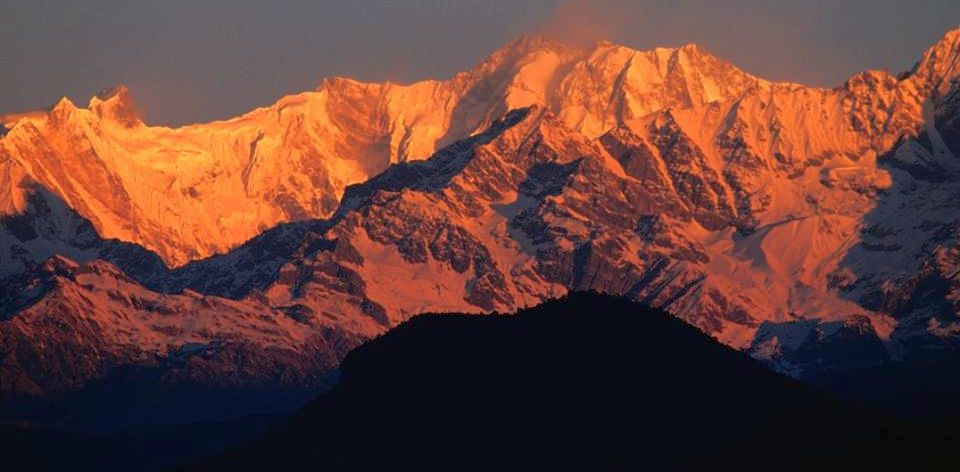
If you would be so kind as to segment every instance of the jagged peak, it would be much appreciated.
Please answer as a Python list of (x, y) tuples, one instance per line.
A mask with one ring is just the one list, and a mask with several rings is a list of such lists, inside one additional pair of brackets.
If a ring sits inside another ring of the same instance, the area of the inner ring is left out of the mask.
[(67, 97), (63, 96), (49, 108), (49, 112), (54, 114), (58, 114), (75, 110), (77, 109), (76, 105)]
[[(335, 75), (335, 76), (324, 77), (314, 92), (341, 93), (352, 90), (364, 90), (372, 88), (376, 89), (378, 88), (389, 87), (394, 84), (388, 81), (378, 82), (370, 82), (357, 79), (352, 77)], [(290, 95), (295, 96), (300, 94)]]
[[(573, 49), (549, 37), (541, 35), (521, 35), (507, 42), (497, 50), (483, 59), (470, 71), (459, 72), (457, 76), (466, 76), (481, 70), (493, 68), (520, 60), (535, 53), (543, 51), (551, 51), (563, 54), (573, 51)], [(350, 87), (373, 87), (394, 85), (392, 81), (374, 82), (364, 81), (345, 76), (331, 76), (323, 78), (315, 90), (318, 92), (344, 89)], [(434, 82), (438, 81), (427, 79), (416, 83)]]
[(926, 50), (917, 66), (921, 67), (925, 64), (936, 61), (940, 61), (954, 59), (960, 51), (960, 26), (958, 28), (947, 32), (934, 44)]
[(127, 127), (131, 127), (143, 124), (138, 115), (131, 95), (128, 88), (125, 85), (119, 84), (117, 85), (105, 88), (90, 100), (88, 108), (96, 113), (101, 119), (113, 119)]
[(871, 90), (879, 86), (886, 86), (893, 87), (898, 79), (888, 71), (876, 69), (868, 69), (853, 75), (843, 84), (843, 89), (852, 89), (866, 87)]
[(920, 87), (930, 89), (939, 93), (946, 93), (952, 82), (960, 76), (960, 27), (945, 33), (939, 41), (926, 50), (918, 63), (905, 75), (905, 79), (917, 81)]
[(74, 272), (77, 275), (81, 275), (90, 274), (98, 276), (109, 276), (115, 279), (122, 280), (129, 280), (128, 276), (118, 267), (114, 264), (106, 260), (96, 259), (78, 265)]
[(638, 49), (606, 39), (602, 39), (595, 42), (589, 50), (594, 51), (608, 49), (621, 49), (628, 50), (632, 52), (643, 53), (656, 53), (670, 55), (680, 53), (692, 53), (712, 55), (703, 47), (697, 43), (693, 42), (684, 43), (678, 46), (658, 46), (648, 49)]
[(714, 54), (706, 48), (698, 43), (694, 42), (690, 42), (675, 48), (668, 48), (674, 56), (684, 56), (689, 59), (692, 60), (722, 65), (736, 70), (744, 74), (749, 75), (744, 72), (738, 67), (728, 60)]
[(960, 43), (960, 24), (952, 30), (946, 32), (942, 38), (941, 42), (948, 42), (954, 44)]
[(49, 257), (34, 269), (34, 277), (44, 280), (48, 280), (57, 277), (76, 280), (76, 277), (89, 274), (95, 276), (106, 276), (117, 280), (130, 282), (131, 280), (124, 271), (111, 262), (101, 259), (97, 259), (81, 263), (62, 255), (56, 254)]
[(76, 115), (78, 108), (69, 98), (65, 96), (61, 98), (52, 106), (47, 111), (47, 122), (56, 125), (67, 123)]
[(43, 273), (53, 275), (64, 275), (69, 274), (76, 270), (79, 266), (79, 264), (73, 260), (65, 256), (57, 254), (59, 255), (54, 255), (45, 260), (40, 267), (40, 271)]
[[(649, 52), (647, 51), (641, 51), (629, 46), (605, 39), (595, 42), (591, 47), (587, 49), (589, 56), (595, 56), (599, 54), (621, 51), (633, 54), (634, 53), (638, 53)], [(658, 47), (658, 49), (668, 50), (672, 52), (674, 48), (662, 48)], [(650, 50), (651, 53), (654, 50)]]
[(596, 42), (592, 50), (596, 51), (599, 50), (620, 49), (642, 54), (651, 54), (659, 56), (674, 56), (682, 54), (693, 56), (707, 56), (719, 61), (728, 62), (714, 55), (702, 46), (695, 42), (690, 42), (682, 44), (678, 46), (658, 46), (648, 49), (637, 49), (632, 47), (606, 40)]
[(619, 141), (642, 141), (643, 137), (638, 134), (631, 126), (625, 123), (619, 123), (610, 129), (598, 138), (602, 141), (609, 139), (615, 139)]
[(508, 66), (538, 53), (551, 52), (561, 55), (567, 55), (578, 51), (546, 36), (538, 35), (523, 35), (508, 42), (496, 51), (488, 56), (469, 72), (463, 74), (479, 71), (499, 68), (505, 65)]
[(571, 48), (563, 43), (547, 36), (534, 34), (532, 35), (521, 35), (509, 41), (497, 51), (500, 52), (511, 52), (525, 54), (536, 51), (545, 50), (565, 51)]
[(660, 46), (651, 49), (639, 50), (608, 41), (600, 41), (590, 52), (589, 56), (591, 61), (611, 59), (615, 62), (622, 61), (626, 58), (636, 56), (645, 57), (652, 67), (657, 69), (657, 74), (663, 74), (672, 68), (676, 71), (683, 73), (698, 73), (713, 76), (719, 80), (730, 78), (729, 74), (734, 74), (745, 79), (755, 81), (762, 80), (742, 70), (728, 60), (715, 55), (697, 43), (692, 42), (673, 47)]
[(709, 52), (705, 50), (702, 46), (695, 42), (688, 42), (676, 48), (679, 53), (681, 51), (686, 53), (707, 54), (713, 56)]
[(116, 97), (121, 100), (125, 99), (129, 94), (129, 90), (127, 86), (122, 84), (118, 84), (113, 86), (107, 87), (101, 90), (95, 97), (101, 101), (107, 101)]
[(320, 90), (339, 87), (345, 85), (362, 85), (367, 83), (360, 81), (360, 80), (345, 76), (339, 76), (335, 75), (335, 76), (326, 77), (322, 79), (320, 84), (317, 89)]

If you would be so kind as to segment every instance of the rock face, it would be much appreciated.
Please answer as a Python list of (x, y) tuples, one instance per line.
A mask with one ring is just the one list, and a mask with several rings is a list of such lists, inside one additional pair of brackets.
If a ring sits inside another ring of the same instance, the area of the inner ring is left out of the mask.
[[(666, 310), (713, 336), (794, 375), (809, 375), (900, 359), (937, 355), (958, 342), (957, 299), (960, 151), (960, 30), (949, 33), (910, 71), (898, 77), (874, 70), (859, 74), (833, 90), (756, 79), (694, 46), (641, 52), (606, 43), (579, 52), (539, 39), (518, 39), (476, 67), (445, 82), (362, 84), (341, 78), (233, 120), (176, 129), (150, 128), (135, 119), (124, 89), (104, 93), (83, 110), (63, 101), (45, 114), (8, 119), (0, 143), (0, 174), (3, 178), (3, 317), (0, 326), (7, 393), (39, 393), (74, 388), (108, 375), (110, 366), (154, 363), (211, 349), (247, 353), (259, 360), (242, 369), (227, 355), (210, 370), (170, 369), (171, 374), (214, 381), (269, 381), (278, 370), (294, 383), (329, 370), (349, 347), (421, 312), (512, 312), (577, 289), (619, 294)], [(160, 256), (112, 239), (140, 243)], [(39, 210), (37, 192), (51, 209)]]

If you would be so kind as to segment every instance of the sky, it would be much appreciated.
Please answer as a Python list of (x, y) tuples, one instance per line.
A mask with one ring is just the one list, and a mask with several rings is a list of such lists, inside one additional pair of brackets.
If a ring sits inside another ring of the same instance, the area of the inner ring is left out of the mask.
[(83, 105), (102, 88), (121, 83), (128, 86), (146, 123), (176, 125), (227, 118), (273, 102), (281, 96), (315, 88), (325, 76), (346, 76), (369, 81), (389, 80), (402, 83), (431, 78), (447, 78), (474, 65), (515, 36), (541, 33), (578, 46), (604, 39), (638, 49), (694, 43), (750, 72), (765, 78), (834, 87), (854, 73), (868, 68), (906, 71), (945, 32), (960, 26), (960, 0), (806, 0), (802, 1), (762, 0), (455, 0), (220, 0), (114, 1), (0, 0), (0, 113), (47, 107), (64, 95)]

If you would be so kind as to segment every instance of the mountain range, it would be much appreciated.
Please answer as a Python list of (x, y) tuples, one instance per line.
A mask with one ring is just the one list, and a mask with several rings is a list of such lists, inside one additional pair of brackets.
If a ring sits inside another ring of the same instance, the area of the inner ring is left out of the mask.
[(667, 311), (716, 339), (795, 377), (817, 376), (903, 361), (935, 359), (955, 351), (958, 338), (960, 139), (960, 30), (953, 30), (924, 52), (915, 66), (900, 75), (868, 70), (831, 89), (768, 81), (749, 74), (695, 45), (639, 51), (604, 41), (580, 50), (538, 37), (522, 37), (451, 80), (373, 84), (340, 77), (230, 120), (172, 128), (148, 126), (138, 117), (131, 93), (123, 85), (103, 91), (82, 108), (64, 98), (48, 110), (2, 115), (0, 124), (0, 395), (16, 398), (55, 397), (110, 382), (121, 372), (149, 372), (166, 383), (227, 387), (325, 388), (347, 351), (424, 312), (509, 313), (579, 290), (615, 294)]

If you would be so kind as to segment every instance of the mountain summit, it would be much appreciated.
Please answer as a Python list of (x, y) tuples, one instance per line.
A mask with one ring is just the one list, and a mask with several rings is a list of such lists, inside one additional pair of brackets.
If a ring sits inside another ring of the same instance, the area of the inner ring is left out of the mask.
[(142, 123), (136, 111), (133, 100), (127, 87), (123, 85), (117, 85), (103, 90), (90, 100), (88, 109), (94, 112), (101, 120), (114, 120), (129, 128), (142, 124)]

